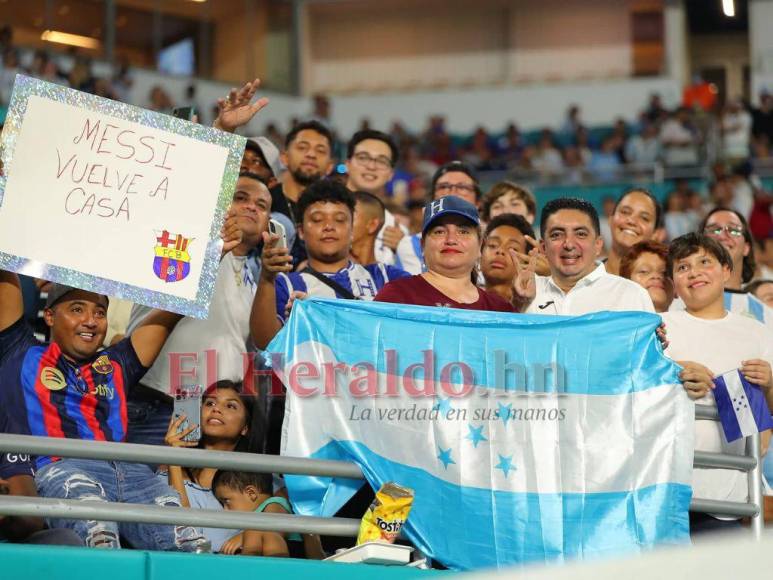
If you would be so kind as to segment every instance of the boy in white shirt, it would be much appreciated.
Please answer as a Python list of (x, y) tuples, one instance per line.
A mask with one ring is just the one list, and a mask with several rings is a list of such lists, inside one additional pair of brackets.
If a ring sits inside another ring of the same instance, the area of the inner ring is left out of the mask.
[[(711, 380), (714, 376), (739, 368), (746, 379), (763, 390), (769, 407), (773, 407), (773, 379), (771, 373), (773, 358), (773, 332), (757, 321), (727, 311), (724, 306), (723, 289), (732, 272), (733, 264), (729, 254), (719, 242), (703, 234), (691, 233), (675, 239), (669, 249), (667, 272), (672, 276), (676, 292), (685, 304), (686, 310), (662, 314), (670, 343), (666, 353), (686, 368), (681, 375), (688, 394), (697, 404), (716, 405), (709, 392), (714, 386)], [(695, 468), (693, 478), (694, 498), (744, 502), (748, 499), (747, 474), (735, 470)], [(720, 452), (741, 455), (744, 451), (744, 439), (728, 443), (718, 422), (696, 421), (695, 446), (696, 451)], [(731, 517), (691, 513), (691, 533), (738, 526), (738, 520)]]

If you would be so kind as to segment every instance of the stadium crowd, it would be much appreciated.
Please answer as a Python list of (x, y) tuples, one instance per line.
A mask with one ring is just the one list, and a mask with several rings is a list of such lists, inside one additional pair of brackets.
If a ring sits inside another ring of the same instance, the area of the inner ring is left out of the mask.
[[(666, 327), (661, 336), (667, 355), (682, 365), (681, 381), (695, 403), (712, 405), (712, 377), (735, 367), (773, 403), (773, 271), (773, 228), (769, 196), (750, 170), (749, 159), (767, 156), (773, 133), (773, 97), (763, 94), (762, 105), (750, 112), (741, 102), (729, 102), (717, 115), (694, 102), (668, 112), (654, 94), (632, 126), (619, 119), (608, 132), (595, 133), (584, 126), (579, 107), (571, 107), (560, 127), (526, 137), (511, 123), (499, 137), (480, 129), (465, 140), (450, 136), (441, 117), (432, 117), (426, 130), (413, 134), (397, 123), (387, 132), (371, 128), (368, 122), (342, 145), (330, 122), (329, 102), (319, 96), (313, 118), (293, 122), (285, 135), (271, 125), (262, 136), (249, 138), (222, 236), (223, 249), (208, 319), (196, 320), (89, 292), (0, 271), (0, 432), (234, 451), (278, 453), (283, 397), (265, 398), (266, 384), (250, 386), (255, 370), (244, 372), (244, 352), (257, 370), (263, 369), (260, 354), (285, 323), (295, 301), (313, 296), (543, 315), (632, 310), (661, 313)], [(198, 508), (284, 513), (292, 512), (280, 474), (253, 474), (169, 466), (156, 466), (6, 453), (0, 456), (0, 489), (9, 494)], [(204, 544), (221, 553), (321, 558), (326, 548), (316, 536), (158, 525), (0, 516), (0, 537), (8, 541), (83, 544), (96, 547), (198, 551)], [(706, 142), (718, 138), (721, 145), (708, 198), (696, 194), (688, 180), (679, 181), (663, 206), (648, 190), (635, 186), (610, 202), (601, 216), (589, 201), (568, 196), (540, 203), (526, 186), (508, 180), (483, 189), (478, 171), (527, 169), (547, 176), (574, 173), (573, 182), (614, 180), (621, 164), (693, 165), (706, 160)], [(84, 58), (64, 73), (43, 53), (37, 53), (27, 73), (110, 98), (123, 98), (132, 75), (124, 66), (113, 79), (94, 78)], [(201, 362), (196, 381), (213, 378), (201, 399), (200, 425), (185, 423), (186, 417), (173, 415), (175, 353), (197, 353)], [(258, 81), (233, 90), (217, 104), (213, 125), (231, 133), (258, 115), (268, 101), (256, 98)], [(694, 470), (695, 495), (710, 499), (746, 501), (745, 476), (733, 470)], [(717, 423), (697, 423), (695, 450), (742, 454), (742, 443), (727, 444)], [(739, 519), (691, 513), (692, 533), (739, 527)], [(0, 99), (7, 100), (14, 73), (22, 69), (13, 46), (4, 46)], [(152, 93), (150, 108), (170, 113), (172, 102), (159, 86)], [(32, 334), (40, 299), (48, 343)], [(216, 365), (206, 353), (216, 351)]]

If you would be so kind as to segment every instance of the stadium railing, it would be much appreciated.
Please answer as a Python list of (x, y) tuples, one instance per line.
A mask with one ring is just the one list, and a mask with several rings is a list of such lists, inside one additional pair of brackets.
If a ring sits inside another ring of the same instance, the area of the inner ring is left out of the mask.
[[(96, 460), (178, 465), (186, 467), (208, 467), (250, 472), (364, 479), (361, 469), (353, 463), (339, 461), (306, 459), (281, 456), (106, 442), (100, 442), (6, 434), (0, 434), (0, 452), (48, 455)], [(200, 526), (204, 527), (321, 534), (334, 536), (353, 537), (357, 535), (359, 521), (355, 519), (221, 511), (129, 504), (11, 496), (2, 495), (0, 499), (0, 514), (12, 516), (30, 516), (72, 519), (98, 519), (112, 521)], [(764, 525), (764, 519), (759, 435), (746, 437), (746, 455), (737, 455), (695, 451), (694, 467), (734, 469), (747, 472), (749, 495), (747, 503), (693, 498), (690, 510), (696, 512), (750, 518), (753, 537), (760, 539)], [(696, 404), (696, 420), (718, 421), (717, 410)]]

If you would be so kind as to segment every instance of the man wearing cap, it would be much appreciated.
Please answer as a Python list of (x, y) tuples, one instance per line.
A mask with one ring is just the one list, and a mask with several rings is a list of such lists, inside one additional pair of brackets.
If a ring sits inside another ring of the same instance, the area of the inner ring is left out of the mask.
[[(10, 433), (98, 441), (124, 441), (127, 432), (126, 394), (154, 361), (180, 316), (159, 310), (153, 311), (133, 335), (104, 350), (100, 350), (106, 333), (108, 297), (56, 283), (50, 290), (44, 312), (45, 323), (51, 328), (51, 344), (44, 344), (35, 339), (23, 316), (22, 298), (18, 275), (0, 270), (0, 413)], [(148, 466), (137, 464), (40, 456), (35, 460), (37, 488), (42, 496), (68, 499), (180, 506), (179, 496), (155, 476)], [(135, 525), (89, 520), (50, 519), (48, 523), (51, 528), (68, 528), (74, 530), (88, 546), (120, 548), (119, 530), (135, 548), (195, 551), (204, 540), (197, 529), (185, 526)]]
[(536, 259), (536, 250), (532, 250), (529, 267), (521, 268), (514, 250), (510, 250), (510, 258), (518, 270), (518, 274), (513, 281), (513, 304), (493, 292), (489, 292), (476, 286), (474, 272), (475, 266), (480, 258), (481, 246), (480, 221), (476, 207), (468, 201), (453, 195), (448, 195), (426, 204), (421, 238), (421, 246), (426, 263), (426, 271), (408, 278), (399, 279), (386, 284), (376, 297), (376, 301), (478, 310), (510, 312), (521, 309), (534, 290), (534, 270)]
[[(454, 195), (468, 202), (477, 208), (480, 192), (476, 176), (470, 166), (458, 161), (452, 161), (441, 166), (433, 176), (431, 187), (433, 200), (437, 200), (449, 195)], [(395, 265), (412, 274), (418, 274), (426, 270), (422, 249), (422, 235), (418, 234), (403, 237), (398, 244), (397, 248)]]

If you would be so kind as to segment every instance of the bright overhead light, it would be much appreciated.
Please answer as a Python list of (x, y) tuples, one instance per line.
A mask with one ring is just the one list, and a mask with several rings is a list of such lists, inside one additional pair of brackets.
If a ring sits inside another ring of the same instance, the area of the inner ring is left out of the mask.
[(722, 0), (723, 11), (726, 17), (735, 17), (735, 9), (734, 0)]
[(41, 34), (41, 39), (45, 41), (73, 46), (90, 49), (98, 49), (102, 46), (98, 39), (90, 37), (51, 30), (46, 30)]

